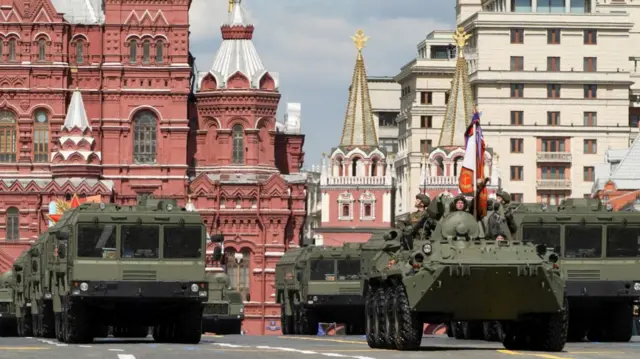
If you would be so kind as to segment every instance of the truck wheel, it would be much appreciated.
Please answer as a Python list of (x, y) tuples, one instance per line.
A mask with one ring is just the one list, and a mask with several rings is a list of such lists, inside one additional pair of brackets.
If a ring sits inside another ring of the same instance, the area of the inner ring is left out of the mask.
[(375, 325), (376, 332), (375, 333), (375, 340), (378, 344), (380, 348), (386, 348), (387, 346), (386, 339), (384, 313), (384, 298), (385, 290), (382, 288), (377, 288), (375, 292), (373, 302)]
[(202, 331), (202, 306), (198, 303), (194, 304), (188, 305), (183, 312), (183, 314), (179, 319), (175, 326), (175, 330), (172, 342), (184, 344), (197, 344), (201, 341)]
[(27, 336), (32, 336), (34, 335), (33, 328), (33, 318), (31, 313), (30, 308), (26, 307), (27, 311), (23, 311), (22, 324), (23, 322), (23, 335), (21, 336), (29, 337)]
[(287, 316), (286, 313), (285, 307), (285, 303), (281, 303), (281, 327), (283, 335), (287, 335), (294, 334), (294, 322), (292, 316)]
[(56, 334), (55, 333), (55, 325), (54, 314), (52, 305), (52, 301), (48, 300), (44, 301), (40, 307), (40, 311), (42, 318), (41, 335), (45, 338), (55, 338)]
[(369, 287), (365, 295), (365, 328), (367, 343), (369, 347), (375, 349), (380, 348), (380, 344), (377, 339), (377, 333), (378, 331), (376, 327), (377, 321), (376, 317), (375, 298), (376, 289)]
[(85, 344), (93, 342), (93, 332), (89, 325), (89, 320), (87, 310), (83, 303), (75, 300), (64, 298), (62, 317), (65, 337), (63, 338), (65, 343), (74, 344)]
[(419, 350), (422, 338), (423, 323), (412, 313), (406, 293), (403, 285), (400, 283), (394, 287), (394, 298), (395, 324), (395, 334), (396, 338), (395, 342), (397, 349), (405, 351), (412, 350)]
[(395, 287), (385, 287), (384, 302), (384, 316), (385, 330), (384, 330), (386, 338), (385, 341), (388, 349), (396, 349), (397, 347), (396, 343), (395, 326), (396, 319), (395, 308)]
[[(170, 343), (173, 339), (175, 335), (175, 324), (171, 323), (172, 324), (162, 324), (154, 326), (152, 336), (155, 342), (160, 343)], [(114, 330), (114, 338), (115, 336), (115, 327)]]
[(62, 313), (54, 313), (55, 331), (55, 335), (57, 340), (61, 342), (64, 342), (64, 331), (62, 322)]
[(569, 323), (569, 311), (567, 299), (565, 297), (563, 308), (559, 313), (541, 315), (538, 323), (540, 327), (531, 332), (533, 341), (532, 349), (541, 351), (556, 352), (562, 351), (566, 343)]
[(452, 338), (454, 335), (451, 322), (448, 322), (444, 325), (446, 325), (446, 333), (449, 338)]

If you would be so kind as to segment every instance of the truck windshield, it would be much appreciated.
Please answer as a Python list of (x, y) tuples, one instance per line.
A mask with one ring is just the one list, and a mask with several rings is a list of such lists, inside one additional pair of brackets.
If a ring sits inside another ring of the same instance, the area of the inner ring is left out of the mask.
[(336, 280), (336, 275), (335, 260), (311, 260), (310, 263), (310, 280)]
[(338, 260), (338, 280), (358, 280), (360, 277), (360, 260)]
[(640, 227), (622, 226), (608, 226), (607, 231), (607, 250), (606, 257), (640, 257)]
[(201, 258), (202, 254), (203, 239), (202, 236), (202, 226), (171, 227), (164, 226), (163, 255), (164, 258)]
[(565, 225), (565, 252), (564, 256), (567, 258), (600, 258), (602, 254), (602, 226)]
[(121, 228), (121, 241), (122, 247), (121, 254), (122, 258), (159, 258), (159, 226), (153, 225), (123, 225)]
[(536, 225), (523, 225), (522, 230), (523, 242), (527, 243), (530, 242), (536, 245), (541, 244), (545, 244), (549, 248), (554, 248), (554, 250), (557, 254), (561, 254), (560, 238), (561, 232), (561, 227), (557, 225), (548, 225), (544, 226)]
[(77, 232), (78, 243), (77, 254), (79, 258), (95, 258), (114, 259), (115, 257), (116, 245), (116, 226), (112, 224), (99, 224), (97, 225), (92, 223), (90, 224), (79, 224)]

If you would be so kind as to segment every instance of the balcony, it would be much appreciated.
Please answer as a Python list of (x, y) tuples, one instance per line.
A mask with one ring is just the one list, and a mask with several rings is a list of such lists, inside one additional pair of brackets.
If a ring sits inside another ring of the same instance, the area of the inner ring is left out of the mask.
[(571, 181), (567, 179), (538, 179), (536, 182), (536, 190), (571, 190)]
[(585, 76), (589, 76), (589, 83), (596, 84), (630, 83), (630, 76), (629, 72), (619, 71), (600, 71), (596, 72), (572, 71), (546, 71), (546, 67), (542, 67), (536, 71), (527, 70), (523, 71), (500, 70), (496, 69), (490, 70), (486, 68), (472, 72), (469, 76), (470, 83), (498, 83), (503, 84), (520, 83), (533, 84), (537, 83), (542, 84), (546, 84), (551, 82), (563, 84), (583, 84)]
[(537, 162), (542, 162), (565, 163), (572, 163), (572, 154), (569, 152), (537, 152)]
[(428, 176), (426, 179), (422, 178), (420, 185), (424, 187), (425, 186), (429, 187), (430, 186), (443, 186), (447, 187), (450, 186), (454, 187), (458, 187), (459, 183), (459, 176)]
[(327, 184), (331, 186), (387, 186), (391, 185), (391, 179), (384, 176), (332, 176), (327, 178)]

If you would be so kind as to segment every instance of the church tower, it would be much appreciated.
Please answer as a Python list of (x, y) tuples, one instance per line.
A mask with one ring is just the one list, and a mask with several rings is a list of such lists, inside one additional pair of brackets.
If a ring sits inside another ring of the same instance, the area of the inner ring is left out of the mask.
[[(453, 79), (451, 83), (450, 95), (445, 114), (437, 147), (431, 149), (430, 153), (425, 153), (421, 164), (422, 168), (420, 188), (422, 192), (428, 194), (432, 199), (444, 192), (447, 196), (455, 196), (460, 192), (458, 179), (462, 165), (465, 152), (465, 132), (471, 121), (475, 107), (473, 96), (468, 77), (468, 66), (464, 54), (464, 48), (469, 35), (465, 34), (462, 28), (459, 28), (453, 36), (457, 44), (457, 52), (456, 67)], [(484, 174), (490, 174), (491, 182), (487, 187), (490, 198), (494, 197), (499, 185), (498, 155), (490, 148), (486, 149), (484, 163)]]
[(321, 169), (320, 189), (322, 196), (321, 222), (319, 227), (314, 230), (315, 245), (340, 245), (345, 242), (363, 242), (369, 238), (371, 230), (390, 226), (392, 219), (392, 178), (387, 159), (386, 149), (379, 146), (374, 119), (373, 119), (364, 60), (362, 52), (368, 39), (361, 29), (352, 38), (356, 46), (357, 56), (351, 84), (340, 145), (332, 149), (328, 158), (323, 158)]

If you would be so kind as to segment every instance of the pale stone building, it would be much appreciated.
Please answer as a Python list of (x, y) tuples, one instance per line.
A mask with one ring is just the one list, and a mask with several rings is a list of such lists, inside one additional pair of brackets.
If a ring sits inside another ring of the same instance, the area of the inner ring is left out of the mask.
[(381, 76), (368, 76), (367, 79), (373, 116), (378, 136), (378, 141), (380, 146), (386, 148), (388, 154), (393, 154), (397, 153), (398, 147), (398, 126), (396, 120), (400, 112), (400, 94), (401, 96), (400, 86), (393, 77)]

